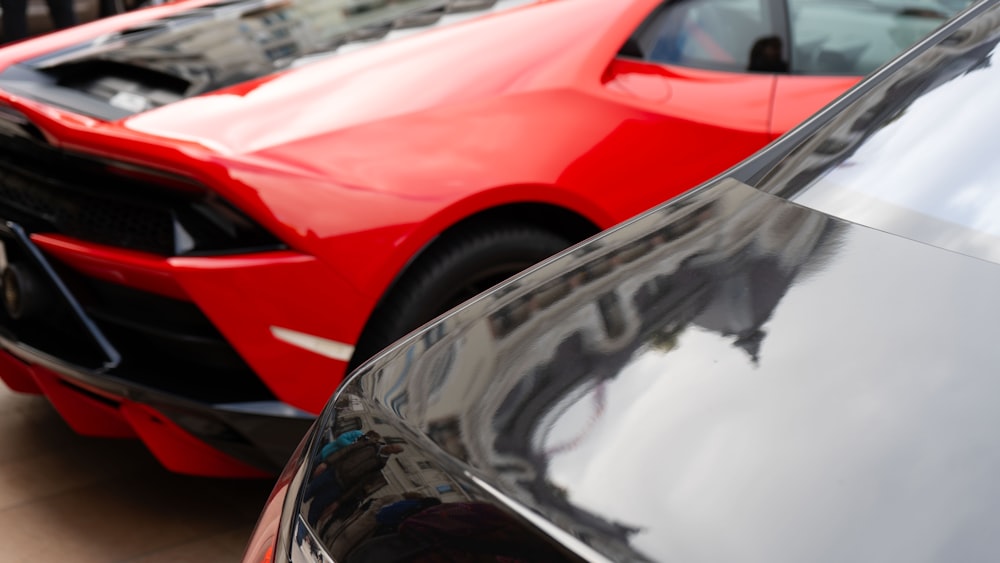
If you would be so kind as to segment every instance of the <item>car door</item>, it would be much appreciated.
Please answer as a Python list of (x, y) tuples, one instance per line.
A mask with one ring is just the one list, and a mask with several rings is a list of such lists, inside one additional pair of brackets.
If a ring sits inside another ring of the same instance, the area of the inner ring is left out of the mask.
[(604, 74), (603, 84), (606, 94), (635, 113), (614, 132), (615, 142), (607, 144), (620, 152), (613, 156), (618, 173), (633, 176), (625, 179), (633, 186), (647, 186), (646, 190), (634, 189), (621, 196), (631, 210), (646, 208), (700, 183), (755, 152), (770, 140), (770, 114), (776, 77), (781, 61), (751, 60), (751, 54), (763, 50), (758, 45), (781, 41), (776, 34), (780, 28), (770, 6), (777, 0), (673, 0), (658, 5), (635, 30)]
[(859, 80), (928, 34), (968, 2), (964, 0), (882, 0), (878, 3), (854, 0), (784, 0), (790, 48), (790, 73), (777, 79), (774, 111), (771, 127), (774, 137), (782, 134), (820, 109)]

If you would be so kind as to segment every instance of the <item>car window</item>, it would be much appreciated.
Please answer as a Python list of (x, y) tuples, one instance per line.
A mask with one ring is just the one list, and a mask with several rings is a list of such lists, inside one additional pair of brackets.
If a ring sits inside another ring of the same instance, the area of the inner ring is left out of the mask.
[(863, 76), (873, 71), (903, 50), (923, 38), (969, 2), (962, 0), (787, 0), (792, 48), (792, 72), (798, 74)]
[(782, 53), (782, 44), (765, 9), (766, 0), (682, 0), (664, 3), (647, 18), (622, 49), (621, 55), (659, 63), (679, 65), (698, 68), (739, 72), (748, 71), (782, 72), (788, 69)]
[(1000, 31), (994, 19), (984, 17), (971, 26), (959, 30), (851, 103), (774, 167), (757, 187), (841, 219), (1000, 264), (1000, 159), (996, 158), (997, 133), (1000, 129), (1000, 106), (994, 101), (1000, 98)]

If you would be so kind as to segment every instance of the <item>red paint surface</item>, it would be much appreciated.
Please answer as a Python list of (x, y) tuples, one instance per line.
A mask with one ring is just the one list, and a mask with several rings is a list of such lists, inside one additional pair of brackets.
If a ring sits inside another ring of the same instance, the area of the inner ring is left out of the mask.
[[(1, 92), (0, 101), (24, 112), (55, 146), (177, 174), (215, 190), (285, 242), (291, 250), (243, 257), (165, 258), (39, 233), (32, 238), (51, 258), (88, 275), (198, 304), (280, 400), (317, 413), (344, 374), (345, 364), (275, 340), (269, 327), (277, 326), (353, 345), (377, 302), (408, 262), (447, 228), (479, 212), (507, 204), (542, 203), (563, 207), (605, 229), (697, 185), (746, 157), (849, 86), (854, 79), (784, 77), (703, 71), (616, 59), (617, 49), (660, 0), (558, 0), (339, 56), (113, 122), (104, 122)], [(184, 2), (112, 18), (0, 50), (0, 68), (150, 18), (186, 10), (195, 3)], [(131, 406), (126, 411), (130, 424), (168, 466), (184, 472), (201, 472), (197, 458), (213, 454)], [(1, 365), (11, 386), (29, 390), (17, 371)], [(59, 411), (77, 417), (67, 405), (72, 396), (55, 391), (52, 402), (65, 401)], [(222, 460), (205, 471), (243, 471)]]
[(121, 405), (122, 414), (160, 463), (173, 472), (203, 476), (256, 478), (267, 477), (267, 473), (246, 464), (214, 449), (188, 433), (154, 409), (145, 405), (126, 402)]
[(33, 374), (37, 383), (59, 414), (73, 430), (82, 435), (109, 438), (134, 438), (136, 434), (122, 416), (117, 404), (109, 400), (101, 400), (98, 395), (85, 392), (81, 388), (67, 384), (61, 376), (40, 366), (32, 366)]

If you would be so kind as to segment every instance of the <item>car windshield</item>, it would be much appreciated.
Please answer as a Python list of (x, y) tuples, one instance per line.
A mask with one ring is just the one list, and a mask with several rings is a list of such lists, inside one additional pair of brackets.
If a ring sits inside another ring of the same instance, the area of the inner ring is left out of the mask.
[(760, 189), (783, 196), (797, 203), (847, 220), (961, 253), (1000, 263), (1000, 162), (995, 149), (1000, 124), (1000, 71), (995, 63), (997, 45), (1000, 40), (1000, 9), (995, 7), (973, 24), (957, 30), (940, 44), (912, 61), (889, 79), (862, 96), (804, 142), (757, 185)]

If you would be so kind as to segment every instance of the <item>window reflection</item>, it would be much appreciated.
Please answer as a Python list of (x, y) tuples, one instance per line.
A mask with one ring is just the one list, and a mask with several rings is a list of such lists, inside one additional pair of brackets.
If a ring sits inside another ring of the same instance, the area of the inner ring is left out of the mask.
[(781, 194), (801, 204), (861, 224), (976, 257), (1000, 263), (1000, 201), (996, 178), (1000, 175), (1000, 165), (990, 149), (1000, 117), (994, 102), (1000, 91), (994, 59), (1000, 33), (989, 17), (953, 36), (840, 113), (820, 135), (810, 138), (772, 171), (760, 185), (763, 190)]
[(876, 3), (839, 0), (788, 0), (792, 43), (793, 72), (802, 74), (863, 76), (873, 71), (910, 45), (914, 44), (942, 24), (949, 16), (962, 7), (962, 2), (933, 1), (917, 4), (909, 0), (888, 0)]
[(971, 0), (929, 0), (915, 4), (909, 0), (887, 0), (879, 2), (859, 2), (851, 0), (787, 0), (788, 16), (787, 36), (785, 27), (776, 25), (771, 3), (764, 0), (682, 0), (664, 3), (648, 17), (621, 49), (619, 55), (658, 63), (733, 72), (787, 73), (822, 76), (862, 76), (870, 73), (933, 31), (951, 16), (969, 4)]

